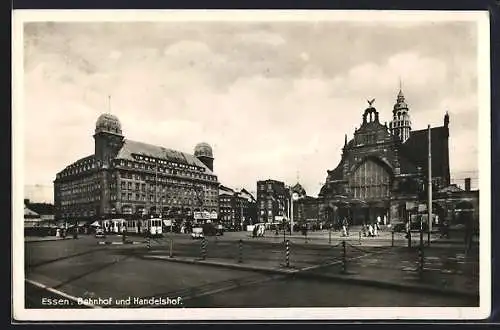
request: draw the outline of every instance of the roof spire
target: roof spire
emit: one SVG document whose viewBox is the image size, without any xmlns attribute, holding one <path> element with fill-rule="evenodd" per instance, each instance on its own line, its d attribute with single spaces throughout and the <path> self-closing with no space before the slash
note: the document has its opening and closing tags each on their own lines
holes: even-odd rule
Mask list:
<svg viewBox="0 0 500 330">
<path fill-rule="evenodd" d="M 345 134 L 345 139 L 344 146 L 348 145 L 347 144 L 347 134 Z"/>
</svg>

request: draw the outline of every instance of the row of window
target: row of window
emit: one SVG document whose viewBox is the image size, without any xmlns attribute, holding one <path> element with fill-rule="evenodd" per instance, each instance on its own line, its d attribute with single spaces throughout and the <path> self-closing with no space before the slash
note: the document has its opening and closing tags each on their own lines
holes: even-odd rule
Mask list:
<svg viewBox="0 0 500 330">
<path fill-rule="evenodd" d="M 120 160 L 115 162 L 123 167 L 126 167 L 143 170 L 147 170 L 152 172 L 155 171 L 155 172 L 183 176 L 197 179 L 201 179 L 211 181 L 217 181 L 217 177 L 211 175 L 203 174 L 196 172 L 192 172 L 182 167 L 179 166 L 184 164 L 173 165 L 176 168 L 171 168 L 163 166 L 156 165 L 152 165 L 130 161 Z M 172 164 L 177 164 L 176 162 Z"/>
<path fill-rule="evenodd" d="M 96 163 L 92 160 L 88 160 L 88 161 L 71 165 L 61 172 L 56 175 L 56 178 L 60 178 L 83 173 L 91 170 L 96 168 Z"/>
<path fill-rule="evenodd" d="M 76 198 L 68 199 L 61 200 L 60 203 L 61 206 L 66 206 L 82 204 L 90 203 L 101 200 L 100 195 L 88 195 L 90 196 Z"/>
<path fill-rule="evenodd" d="M 267 210 L 267 216 L 272 218 L 273 214 L 272 210 Z M 266 214 L 265 210 L 260 210 L 260 215 L 262 216 Z M 283 214 L 283 212 L 279 211 L 277 215 L 280 216 L 284 215 Z"/>
<path fill-rule="evenodd" d="M 63 196 L 81 193 L 85 193 L 94 191 L 100 189 L 100 184 L 99 184 L 97 175 L 90 175 L 83 178 L 69 182 L 64 182 L 56 183 L 56 193 L 59 193 L 59 195 Z"/>
<path fill-rule="evenodd" d="M 134 159 L 141 161 L 149 162 L 157 164 L 166 165 L 167 165 L 171 167 L 177 167 L 192 170 L 201 171 L 205 171 L 205 169 L 201 167 L 179 163 L 174 162 L 147 156 L 133 154 Z"/>
<path fill-rule="evenodd" d="M 135 193 L 129 193 L 121 192 L 121 201 L 146 201 L 147 197 L 150 202 L 159 202 L 171 204 L 185 204 L 194 205 L 198 204 L 198 199 L 193 199 L 188 197 L 184 198 L 181 196 L 177 196 L 174 198 L 168 195 L 161 195 L 156 198 L 155 199 L 155 195 L 151 194 L 150 195 Z M 210 198 L 206 198 L 203 200 L 205 204 L 216 204 L 218 203 L 217 199 Z M 116 200 L 116 195 L 112 194 L 111 196 L 111 200 Z"/>
<path fill-rule="evenodd" d="M 191 188 L 179 187 L 173 187 L 169 185 L 160 184 L 156 185 L 134 182 L 121 182 L 120 186 L 121 190 L 129 190 L 147 192 L 145 191 L 156 192 L 154 191 L 163 192 L 168 191 L 169 193 L 178 194 L 190 195 L 195 196 L 197 195 L 197 190 Z M 210 190 L 205 187 L 203 188 L 208 190 L 201 192 L 200 190 L 200 194 L 215 196 L 217 195 L 217 191 L 214 189 Z"/>
<path fill-rule="evenodd" d="M 411 121 L 403 120 L 404 121 L 399 121 L 391 122 L 389 127 L 393 128 L 400 127 L 407 127 L 411 126 Z"/>
<path fill-rule="evenodd" d="M 265 184 L 266 183 L 260 183 L 258 186 L 258 190 L 262 191 L 266 190 L 266 185 L 268 191 L 272 191 L 276 189 L 273 189 L 273 183 L 269 183 Z M 275 188 L 277 189 L 275 190 L 279 190 L 283 191 L 285 189 L 284 186 L 285 185 L 279 185 L 277 184 Z"/>
<path fill-rule="evenodd" d="M 375 186 L 373 187 L 359 187 L 353 189 L 354 191 L 354 197 L 356 198 L 365 199 L 376 198 L 385 197 L 389 197 L 390 193 L 390 190 L 388 186 Z"/>
</svg>

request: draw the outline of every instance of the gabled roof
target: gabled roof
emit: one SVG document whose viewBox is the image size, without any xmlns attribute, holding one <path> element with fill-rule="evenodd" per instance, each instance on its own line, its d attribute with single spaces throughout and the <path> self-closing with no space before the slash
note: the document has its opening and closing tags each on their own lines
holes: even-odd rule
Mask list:
<svg viewBox="0 0 500 330">
<path fill-rule="evenodd" d="M 401 150 L 404 156 L 408 158 L 412 162 L 417 165 L 422 167 L 423 170 L 427 171 L 428 157 L 428 129 L 424 129 L 410 132 L 410 137 L 402 146 Z M 431 146 L 432 168 L 432 177 L 443 176 L 447 176 L 450 174 L 445 172 L 445 168 L 442 163 L 447 162 L 447 154 L 448 156 L 447 141 L 449 132 L 447 127 L 439 127 L 431 128 Z"/>
<path fill-rule="evenodd" d="M 25 206 L 24 209 L 24 217 L 27 218 L 39 218 L 40 216 L 40 215 L 32 210 Z"/>
<path fill-rule="evenodd" d="M 52 215 L 55 213 L 54 206 L 53 204 L 43 203 L 30 203 L 28 206 L 28 208 L 34 212 L 35 212 L 40 215 Z"/>
<path fill-rule="evenodd" d="M 206 165 L 193 155 L 179 151 L 145 143 L 131 140 L 125 139 L 122 147 L 118 153 L 116 159 L 134 160 L 133 154 L 142 155 L 165 160 L 204 168 L 206 173 L 213 174 L 213 173 Z"/>
<path fill-rule="evenodd" d="M 228 195 L 233 196 L 235 193 L 236 192 L 232 189 L 223 185 L 219 185 L 219 195 Z"/>
<path fill-rule="evenodd" d="M 58 173 L 62 173 L 66 171 L 70 171 L 74 168 L 77 168 L 81 166 L 79 165 L 88 165 L 90 168 L 94 163 L 95 165 L 95 157 L 92 153 L 92 155 L 87 156 L 80 159 L 72 163 L 67 166 L 60 172 Z"/>
</svg>

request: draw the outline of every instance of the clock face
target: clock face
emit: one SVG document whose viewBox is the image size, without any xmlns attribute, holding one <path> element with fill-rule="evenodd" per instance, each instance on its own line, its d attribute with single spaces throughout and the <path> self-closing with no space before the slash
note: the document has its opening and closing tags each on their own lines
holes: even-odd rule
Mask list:
<svg viewBox="0 0 500 330">
<path fill-rule="evenodd" d="M 295 191 L 292 195 L 292 198 L 293 200 L 297 200 L 299 196 L 298 195 Z"/>
</svg>

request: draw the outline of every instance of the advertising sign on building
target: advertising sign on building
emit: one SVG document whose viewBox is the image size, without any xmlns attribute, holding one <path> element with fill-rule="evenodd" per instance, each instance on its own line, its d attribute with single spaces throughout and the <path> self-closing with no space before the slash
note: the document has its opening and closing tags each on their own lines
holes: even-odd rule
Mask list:
<svg viewBox="0 0 500 330">
<path fill-rule="evenodd" d="M 211 219 L 211 216 L 210 212 L 206 211 L 202 211 L 204 212 L 195 212 L 193 213 L 194 219 L 199 220 L 206 220 Z M 217 213 L 215 218 L 216 219 L 217 217 Z"/>
</svg>

